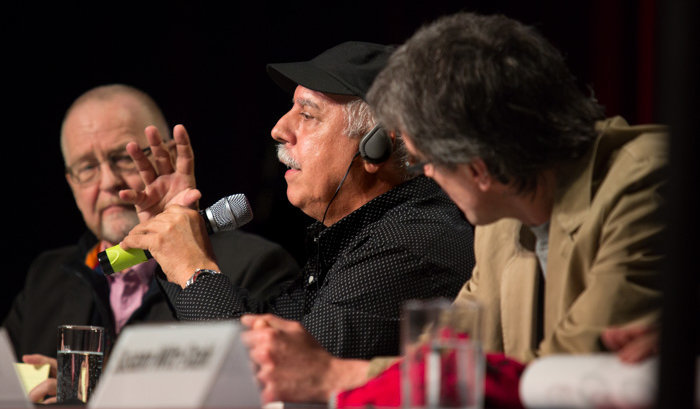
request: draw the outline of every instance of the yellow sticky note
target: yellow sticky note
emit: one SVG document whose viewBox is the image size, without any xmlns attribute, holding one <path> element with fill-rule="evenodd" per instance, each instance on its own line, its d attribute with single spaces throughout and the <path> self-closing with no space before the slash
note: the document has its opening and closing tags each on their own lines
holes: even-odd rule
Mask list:
<svg viewBox="0 0 700 409">
<path fill-rule="evenodd" d="M 49 364 L 39 365 L 35 365 L 23 363 L 15 363 L 16 370 L 27 393 L 30 391 L 40 383 L 48 378 L 50 369 Z"/>
</svg>

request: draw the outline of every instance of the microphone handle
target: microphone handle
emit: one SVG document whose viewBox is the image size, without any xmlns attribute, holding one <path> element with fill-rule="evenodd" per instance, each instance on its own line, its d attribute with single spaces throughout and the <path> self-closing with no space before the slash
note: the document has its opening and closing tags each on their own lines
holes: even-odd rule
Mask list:
<svg viewBox="0 0 700 409">
<path fill-rule="evenodd" d="M 214 233 L 214 230 L 209 219 L 206 214 L 206 210 L 199 210 L 199 213 L 203 220 L 208 234 L 211 235 Z"/>
<path fill-rule="evenodd" d="M 138 249 L 123 250 L 118 244 L 98 253 L 98 260 L 104 274 L 111 275 L 146 261 L 153 257 L 148 250 Z M 198 212 L 204 221 L 208 235 L 212 235 L 214 232 L 210 222 L 203 209 Z"/>
<path fill-rule="evenodd" d="M 119 245 L 116 245 L 98 253 L 98 260 L 104 274 L 110 275 L 146 261 L 152 258 L 152 256 L 148 250 L 138 249 L 123 250 Z"/>
</svg>

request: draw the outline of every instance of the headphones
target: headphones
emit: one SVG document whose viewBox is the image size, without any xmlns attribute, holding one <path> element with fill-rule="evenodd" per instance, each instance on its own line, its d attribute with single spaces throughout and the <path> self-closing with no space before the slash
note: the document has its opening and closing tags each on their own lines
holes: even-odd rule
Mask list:
<svg viewBox="0 0 700 409">
<path fill-rule="evenodd" d="M 359 153 L 363 160 L 369 163 L 378 164 L 387 160 L 390 156 L 393 150 L 393 144 L 391 139 L 383 128 L 378 124 L 361 139 L 359 146 Z"/>
<path fill-rule="evenodd" d="M 393 144 L 391 139 L 380 125 L 376 124 L 361 140 L 359 146 L 359 151 L 353 157 L 343 177 L 334 194 L 330 200 L 326 208 L 321 223 L 325 221 L 326 215 L 331 204 L 337 195 L 347 176 L 352 166 L 352 164 L 358 155 L 368 163 L 377 164 L 384 162 L 389 158 L 393 150 Z"/>
</svg>

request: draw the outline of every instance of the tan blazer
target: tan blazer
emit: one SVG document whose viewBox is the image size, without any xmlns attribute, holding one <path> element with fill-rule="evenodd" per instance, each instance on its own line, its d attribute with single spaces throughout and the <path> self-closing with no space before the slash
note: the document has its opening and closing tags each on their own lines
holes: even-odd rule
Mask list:
<svg viewBox="0 0 700 409">
<path fill-rule="evenodd" d="M 476 264 L 471 279 L 463 286 L 454 303 L 474 297 L 483 303 L 485 312 L 482 338 L 486 352 L 503 352 L 525 363 L 541 355 L 557 353 L 583 353 L 601 350 L 599 335 L 606 326 L 656 320 L 660 307 L 659 277 L 663 261 L 660 239 L 666 223 L 662 215 L 663 189 L 666 185 L 667 147 L 666 127 L 655 125 L 628 126 L 624 119 L 616 117 L 595 124 L 600 134 L 591 152 L 577 162 L 569 164 L 558 173 L 567 178 L 561 178 L 550 221 L 549 242 L 543 311 L 542 341 L 538 341 L 539 316 L 538 309 L 538 281 L 542 275 L 534 250 L 534 237 L 529 228 L 510 218 L 475 229 L 475 250 Z M 369 376 L 377 374 L 394 360 L 378 357 L 370 363 Z"/>
<path fill-rule="evenodd" d="M 466 283 L 455 302 L 471 297 L 481 300 L 485 307 L 483 334 L 484 346 L 487 351 L 501 351 L 514 358 L 527 362 L 540 355 L 559 353 L 586 353 L 600 350 L 599 335 L 606 326 L 649 321 L 656 319 L 660 306 L 659 278 L 663 262 L 661 236 L 664 227 L 662 190 L 666 185 L 667 143 L 666 128 L 657 125 L 629 126 L 620 116 L 596 124 L 601 133 L 591 153 L 577 163 L 570 164 L 558 174 L 571 176 L 560 181 L 550 222 L 546 280 L 544 286 L 544 306 L 543 339 L 538 343 L 538 283 L 541 273 L 534 250 L 534 234 L 517 220 L 508 219 L 475 229 L 475 247 L 476 265 L 471 279 Z"/>
</svg>

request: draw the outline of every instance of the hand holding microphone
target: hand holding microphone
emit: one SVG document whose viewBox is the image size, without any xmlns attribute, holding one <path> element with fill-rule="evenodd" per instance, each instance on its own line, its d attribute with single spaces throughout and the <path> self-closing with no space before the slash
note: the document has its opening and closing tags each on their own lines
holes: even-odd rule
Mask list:
<svg viewBox="0 0 700 409">
<path fill-rule="evenodd" d="M 156 256 L 164 272 L 171 278 L 169 273 L 175 274 L 175 270 L 185 270 L 191 274 L 189 265 L 197 265 L 193 268 L 212 268 L 209 266 L 196 264 L 203 259 L 213 262 L 213 256 L 208 241 L 203 240 L 204 232 L 199 232 L 202 220 L 207 234 L 214 234 L 220 231 L 233 230 L 249 222 L 254 217 L 248 201 L 244 194 L 236 194 L 221 199 L 211 206 L 199 212 L 179 206 L 173 206 L 157 216 L 135 227 L 124 240 L 125 249 L 118 245 L 99 253 L 98 259 L 105 274 L 112 274 L 152 258 L 151 253 L 140 248 L 158 249 L 157 253 L 162 253 L 164 257 Z M 167 266 L 172 265 L 172 269 Z"/>
</svg>

